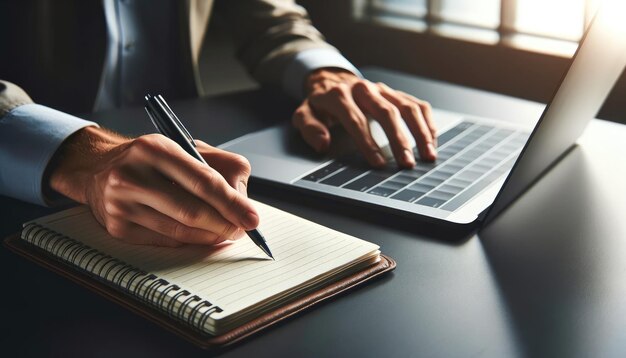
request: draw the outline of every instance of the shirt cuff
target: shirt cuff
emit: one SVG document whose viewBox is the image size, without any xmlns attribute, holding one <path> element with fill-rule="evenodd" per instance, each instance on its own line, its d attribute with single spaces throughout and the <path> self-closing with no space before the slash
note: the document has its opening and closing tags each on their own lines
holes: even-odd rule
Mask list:
<svg viewBox="0 0 626 358">
<path fill-rule="evenodd" d="M 0 178 L 0 194 L 37 204 L 44 205 L 49 204 L 44 195 L 43 184 L 44 174 L 47 166 L 52 157 L 63 141 L 78 130 L 87 126 L 97 126 L 97 124 L 73 116 L 38 104 L 26 104 L 15 108 L 0 118 Z"/>
<path fill-rule="evenodd" d="M 323 48 L 314 48 L 305 50 L 298 53 L 287 66 L 283 74 L 282 83 L 284 90 L 290 95 L 298 99 L 302 99 L 305 97 L 304 90 L 304 82 L 308 74 L 313 71 L 322 68 L 337 68 L 344 69 L 351 72 L 360 77 L 363 75 L 353 65 L 335 49 L 325 47 Z"/>
</svg>

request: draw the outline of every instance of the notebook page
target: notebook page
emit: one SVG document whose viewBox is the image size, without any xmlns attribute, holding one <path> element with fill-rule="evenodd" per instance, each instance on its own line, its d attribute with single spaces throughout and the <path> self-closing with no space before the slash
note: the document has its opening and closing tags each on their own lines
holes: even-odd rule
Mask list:
<svg viewBox="0 0 626 358">
<path fill-rule="evenodd" d="M 37 223 L 64 234 L 89 246 L 166 280 L 218 305 L 224 310 L 220 313 L 215 313 L 211 317 L 216 320 L 235 314 L 288 291 L 304 283 L 327 276 L 339 267 L 370 257 L 378 252 L 378 246 L 333 230 L 260 203 L 255 202 L 261 218 L 260 228 L 277 260 L 272 262 L 248 237 L 211 247 L 196 245 L 189 245 L 178 248 L 164 248 L 126 244 L 109 236 L 85 208 L 77 208 L 36 220 Z"/>
</svg>

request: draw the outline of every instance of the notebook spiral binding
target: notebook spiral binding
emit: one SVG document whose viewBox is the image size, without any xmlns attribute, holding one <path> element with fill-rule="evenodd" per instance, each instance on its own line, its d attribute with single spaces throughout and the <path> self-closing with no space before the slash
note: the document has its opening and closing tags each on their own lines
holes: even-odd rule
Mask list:
<svg viewBox="0 0 626 358">
<path fill-rule="evenodd" d="M 22 238 L 28 242 L 52 254 L 58 259 L 78 267 L 92 276 L 101 281 L 118 288 L 122 288 L 126 293 L 158 309 L 162 312 L 197 331 L 204 332 L 203 328 L 211 314 L 223 311 L 220 307 L 209 302 L 174 284 L 170 284 L 167 280 L 157 277 L 115 258 L 105 254 L 82 243 L 37 224 L 29 224 L 22 230 Z"/>
</svg>

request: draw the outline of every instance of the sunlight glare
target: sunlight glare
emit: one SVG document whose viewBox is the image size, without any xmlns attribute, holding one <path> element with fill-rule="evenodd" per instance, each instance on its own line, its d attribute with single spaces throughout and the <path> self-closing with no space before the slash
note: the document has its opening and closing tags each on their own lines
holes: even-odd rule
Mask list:
<svg viewBox="0 0 626 358">
<path fill-rule="evenodd" d="M 567 39 L 576 41 L 582 36 L 584 19 L 585 0 L 524 0 L 516 2 L 516 13 L 514 26 L 518 31 L 529 34 Z"/>
<path fill-rule="evenodd" d="M 626 21 L 623 19 L 626 14 L 626 1 L 622 0 L 603 0 L 600 9 L 599 17 L 598 21 L 602 21 L 607 26 L 618 35 L 625 36 L 626 34 Z"/>
</svg>

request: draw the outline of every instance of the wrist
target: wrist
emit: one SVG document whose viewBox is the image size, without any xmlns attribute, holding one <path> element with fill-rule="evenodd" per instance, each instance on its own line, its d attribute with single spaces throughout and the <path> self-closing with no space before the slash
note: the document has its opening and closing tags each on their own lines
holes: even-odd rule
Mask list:
<svg viewBox="0 0 626 358">
<path fill-rule="evenodd" d="M 54 155 L 47 169 L 48 187 L 59 194 L 81 203 L 87 203 L 85 191 L 89 182 L 93 181 L 93 177 L 106 154 L 119 145 L 129 141 L 129 139 L 101 128 L 90 126 L 82 129 L 73 134 L 65 140 Z"/>
</svg>

